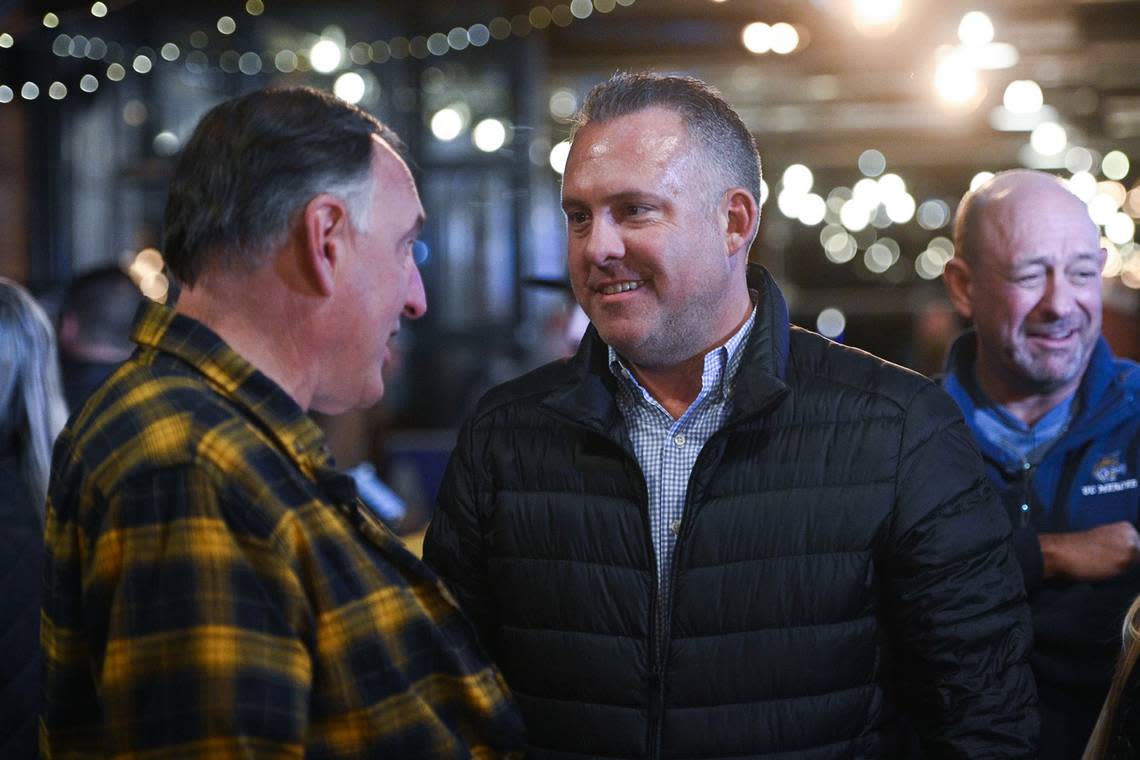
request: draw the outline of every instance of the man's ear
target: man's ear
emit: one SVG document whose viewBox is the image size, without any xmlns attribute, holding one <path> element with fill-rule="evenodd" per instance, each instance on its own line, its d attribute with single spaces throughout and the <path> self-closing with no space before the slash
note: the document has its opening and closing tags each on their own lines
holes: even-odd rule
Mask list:
<svg viewBox="0 0 1140 760">
<path fill-rule="evenodd" d="M 973 274 L 969 264 L 956 255 L 946 263 L 943 274 L 943 282 L 950 300 L 957 313 L 963 318 L 968 320 L 972 319 L 972 300 Z"/>
<path fill-rule="evenodd" d="M 730 257 L 743 252 L 746 256 L 749 247 L 756 234 L 760 215 L 758 203 L 751 192 L 740 186 L 727 191 L 722 202 L 722 213 L 725 220 L 725 236 L 726 248 Z"/>
<path fill-rule="evenodd" d="M 326 296 L 332 294 L 336 278 L 336 268 L 342 264 L 342 259 L 349 241 L 350 226 L 346 207 L 343 200 L 336 196 L 325 193 L 316 196 L 307 203 L 302 214 L 302 230 L 303 236 L 300 254 L 300 261 L 302 272 L 320 294 Z"/>
</svg>

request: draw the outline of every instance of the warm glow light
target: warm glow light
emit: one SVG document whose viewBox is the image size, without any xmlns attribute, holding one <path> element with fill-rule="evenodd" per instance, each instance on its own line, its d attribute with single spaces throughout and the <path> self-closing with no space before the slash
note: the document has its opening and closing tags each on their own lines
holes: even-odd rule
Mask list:
<svg viewBox="0 0 1140 760">
<path fill-rule="evenodd" d="M 1123 267 L 1123 258 L 1117 246 L 1110 240 L 1106 237 L 1102 237 L 1100 242 L 1101 246 L 1106 252 L 1106 260 L 1105 265 L 1102 271 L 1102 277 L 1106 279 L 1116 277 L 1120 274 Z"/>
<path fill-rule="evenodd" d="M 1101 165 L 1102 172 L 1105 177 L 1114 180 L 1121 180 L 1126 177 L 1130 169 L 1130 163 L 1128 158 L 1122 151 L 1114 150 L 1104 156 Z"/>
<path fill-rule="evenodd" d="M 1134 218 L 1140 218 L 1140 186 L 1134 188 L 1127 193 L 1124 209 L 1127 213 Z"/>
<path fill-rule="evenodd" d="M 1097 185 L 1095 177 L 1090 173 L 1086 171 L 1074 173 L 1067 182 L 1068 189 L 1081 200 L 1086 203 L 1090 202 L 1097 192 Z"/>
<path fill-rule="evenodd" d="M 490 153 L 499 150 L 506 142 L 506 128 L 502 121 L 492 118 L 481 120 L 475 127 L 472 134 L 473 142 L 479 150 Z"/>
<path fill-rule="evenodd" d="M 979 84 L 976 70 L 970 63 L 965 56 L 959 53 L 952 53 L 945 56 L 936 69 L 935 78 L 935 84 L 938 94 L 947 102 L 953 104 L 964 104 L 972 100 L 977 94 L 979 90 Z"/>
<path fill-rule="evenodd" d="M 577 97 L 574 91 L 563 88 L 556 90 L 551 94 L 548 105 L 551 115 L 560 120 L 566 120 L 572 117 L 577 109 L 578 105 Z"/>
<path fill-rule="evenodd" d="M 806 195 L 785 189 L 784 191 L 780 192 L 777 198 L 777 207 L 784 216 L 788 218 L 794 219 L 799 217 L 802 205 Z"/>
<path fill-rule="evenodd" d="M 986 14 L 979 11 L 972 11 L 965 14 L 961 20 L 958 29 L 958 35 L 961 42 L 966 45 L 976 46 L 991 42 L 994 37 L 994 28 L 991 20 Z"/>
<path fill-rule="evenodd" d="M 1032 80 L 1014 80 L 1006 87 L 1003 97 L 1003 103 L 1010 112 L 1018 114 L 1032 114 L 1040 110 L 1044 103 L 1043 94 L 1039 85 Z"/>
<path fill-rule="evenodd" d="M 830 225 L 825 230 L 832 229 L 837 230 L 825 237 L 821 236 L 821 242 L 827 259 L 836 264 L 841 264 L 851 261 L 857 253 L 857 244 L 853 237 L 841 228 Z"/>
<path fill-rule="evenodd" d="M 827 208 L 824 199 L 820 196 L 814 193 L 810 193 L 802 197 L 798 217 L 799 221 L 805 225 L 809 226 L 813 226 L 822 222 L 826 213 Z"/>
<path fill-rule="evenodd" d="M 919 226 L 927 230 L 935 230 L 944 226 L 950 221 L 950 207 L 944 200 L 933 198 L 925 201 L 919 205 L 916 214 Z"/>
<path fill-rule="evenodd" d="M 852 196 L 861 203 L 869 208 L 873 208 L 877 206 L 881 199 L 881 189 L 879 183 L 873 179 L 867 178 L 863 178 L 855 183 L 852 189 Z"/>
<path fill-rule="evenodd" d="M 1121 245 L 1132 241 L 1136 233 L 1135 223 L 1128 215 L 1122 212 L 1116 212 L 1108 221 L 1104 226 L 1105 236 L 1114 243 Z"/>
<path fill-rule="evenodd" d="M 1067 169 L 1074 174 L 1082 172 L 1090 172 L 1094 163 L 1094 159 L 1091 151 L 1083 147 L 1075 146 L 1066 151 L 1064 159 L 1064 164 Z"/>
<path fill-rule="evenodd" d="M 970 183 L 969 186 L 970 191 L 974 191 L 995 176 L 992 172 L 984 171 L 975 174 Z"/>
<path fill-rule="evenodd" d="M 556 173 L 561 174 L 564 172 L 570 148 L 570 141 L 562 141 L 557 144 L 551 149 L 549 159 L 550 166 Z"/>
<path fill-rule="evenodd" d="M 108 11 L 106 4 L 98 0 L 91 5 L 90 11 L 92 15 L 98 18 L 102 18 L 106 16 Z"/>
<path fill-rule="evenodd" d="M 771 26 L 762 22 L 755 22 L 747 25 L 742 32 L 742 41 L 746 49 L 755 54 L 763 54 L 768 52 L 772 49 L 773 35 Z"/>
<path fill-rule="evenodd" d="M 818 332 L 823 336 L 834 340 L 840 337 L 843 333 L 846 326 L 846 322 L 844 314 L 837 308 L 830 307 L 822 310 L 818 316 L 816 324 Z"/>
<path fill-rule="evenodd" d="M 876 149 L 868 149 L 861 153 L 858 160 L 858 166 L 862 174 L 867 177 L 877 177 L 886 169 L 886 159 L 882 152 Z"/>
<path fill-rule="evenodd" d="M 856 28 L 861 32 L 870 36 L 877 36 L 889 33 L 897 26 L 902 8 L 902 0 L 853 0 L 853 18 Z"/>
<path fill-rule="evenodd" d="M 853 232 L 857 232 L 866 228 L 870 222 L 874 209 L 869 207 L 857 199 L 852 199 L 844 204 L 840 212 L 840 220 L 844 227 Z"/>
<path fill-rule="evenodd" d="M 801 194 L 806 194 L 811 190 L 813 182 L 813 176 L 811 170 L 807 167 L 801 164 L 791 164 L 784 172 L 782 178 L 784 189 L 789 192 Z"/>
<path fill-rule="evenodd" d="M 790 24 L 784 22 L 780 22 L 772 25 L 771 30 L 772 37 L 771 46 L 772 51 L 778 54 L 784 55 L 789 54 L 797 48 L 800 40 L 799 35 L 795 27 Z"/>
<path fill-rule="evenodd" d="M 887 214 L 891 221 L 897 224 L 904 224 L 909 222 L 914 216 L 916 209 L 916 203 L 913 197 L 908 193 L 904 192 L 886 200 L 884 204 Z"/>
<path fill-rule="evenodd" d="M 351 104 L 358 104 L 364 96 L 366 89 L 366 84 L 362 76 L 355 72 L 346 72 L 337 77 L 334 83 L 333 90 L 335 95 L 339 98 Z"/>
<path fill-rule="evenodd" d="M 231 16 L 221 16 L 216 23 L 216 27 L 221 34 L 226 35 L 232 35 L 236 30 L 236 22 Z"/>
<path fill-rule="evenodd" d="M 44 27 L 49 28 L 56 28 L 59 24 L 59 17 L 54 12 L 48 12 L 43 17 L 42 22 Z"/>
<path fill-rule="evenodd" d="M 343 58 L 343 52 L 341 48 L 335 41 L 328 39 L 322 39 L 312 46 L 309 55 L 310 62 L 314 70 L 325 74 L 330 73 L 339 67 Z"/>
<path fill-rule="evenodd" d="M 463 117 L 457 109 L 449 107 L 441 109 L 434 114 L 430 123 L 431 131 L 436 138 L 442 141 L 449 141 L 455 139 L 463 129 L 464 123 Z"/>
<path fill-rule="evenodd" d="M 876 242 L 867 248 L 864 254 L 864 263 L 867 268 L 874 273 L 881 274 L 888 270 L 894 262 L 891 250 L 884 245 Z"/>
<path fill-rule="evenodd" d="M 29 81 L 24 83 L 21 89 L 21 97 L 27 100 L 34 100 L 39 96 L 40 92 L 39 86 L 32 82 Z"/>
<path fill-rule="evenodd" d="M 1091 219 L 1099 226 L 1105 226 L 1111 221 L 1116 213 L 1118 208 L 1114 199 L 1109 195 L 1102 193 L 1097 193 L 1088 203 L 1088 212 Z"/>
<path fill-rule="evenodd" d="M 888 173 L 879 178 L 877 181 L 880 193 L 880 197 L 884 203 L 895 197 L 905 194 L 906 190 L 906 186 L 905 182 L 898 174 Z"/>
<path fill-rule="evenodd" d="M 1063 127 L 1055 122 L 1046 122 L 1034 128 L 1031 134 L 1030 141 L 1031 146 L 1040 154 L 1046 156 L 1052 156 L 1061 153 L 1066 147 L 1068 138 L 1067 133 Z"/>
<path fill-rule="evenodd" d="M 977 69 L 984 70 L 999 70 L 1011 68 L 1017 64 L 1020 58 L 1017 48 L 1007 43 L 996 43 L 992 42 L 979 46 L 970 48 L 968 52 L 973 66 Z"/>
</svg>

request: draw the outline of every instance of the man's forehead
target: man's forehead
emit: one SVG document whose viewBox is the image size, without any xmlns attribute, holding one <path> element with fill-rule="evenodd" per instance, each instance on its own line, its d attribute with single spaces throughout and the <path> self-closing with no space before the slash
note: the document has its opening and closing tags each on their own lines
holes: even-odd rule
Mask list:
<svg viewBox="0 0 1140 760">
<path fill-rule="evenodd" d="M 1027 188 L 1006 187 L 986 198 L 980 210 L 980 226 L 988 239 L 1005 247 L 1014 244 L 1051 246 L 1050 242 L 1088 248 L 1095 252 L 1099 247 L 1099 234 L 1083 202 L 1063 187 L 1038 184 Z"/>
</svg>

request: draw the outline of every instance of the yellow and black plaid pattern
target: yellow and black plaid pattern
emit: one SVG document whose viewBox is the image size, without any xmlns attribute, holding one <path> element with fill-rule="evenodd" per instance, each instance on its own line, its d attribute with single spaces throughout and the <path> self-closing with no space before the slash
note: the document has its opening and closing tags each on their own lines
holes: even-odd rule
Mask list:
<svg viewBox="0 0 1140 760">
<path fill-rule="evenodd" d="M 55 451 L 46 525 L 48 556 L 42 626 L 46 684 L 40 746 L 47 757 L 167 758 L 172 757 L 494 757 L 516 752 L 522 745 L 522 726 L 502 678 L 475 644 L 473 631 L 438 579 L 358 503 L 352 480 L 334 471 L 319 429 L 289 396 L 202 325 L 164 307 L 148 303 L 140 314 L 134 337 L 141 347 L 90 400 L 61 436 Z"/>
</svg>

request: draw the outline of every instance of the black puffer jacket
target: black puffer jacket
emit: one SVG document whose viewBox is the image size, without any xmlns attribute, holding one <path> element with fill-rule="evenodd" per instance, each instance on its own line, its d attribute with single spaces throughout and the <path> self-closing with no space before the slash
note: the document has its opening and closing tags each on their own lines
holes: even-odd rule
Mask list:
<svg viewBox="0 0 1140 760">
<path fill-rule="evenodd" d="M 591 329 L 574 359 L 545 367 L 491 391 L 464 429 L 446 475 L 424 556 L 449 581 L 502 667 L 527 719 L 532 758 L 726 758 L 1033 757 L 1038 728 L 1033 681 L 1026 660 L 1032 634 L 1019 571 L 1010 548 L 1008 519 L 988 488 L 977 452 L 953 402 L 931 383 L 912 373 L 789 325 L 784 300 L 766 272 L 759 272 L 760 309 L 734 386 L 730 419 L 702 450 L 691 477 L 675 556 L 671 620 L 663 642 L 653 641 L 655 561 L 648 528 L 645 482 L 626 435 L 603 345 Z"/>
</svg>

